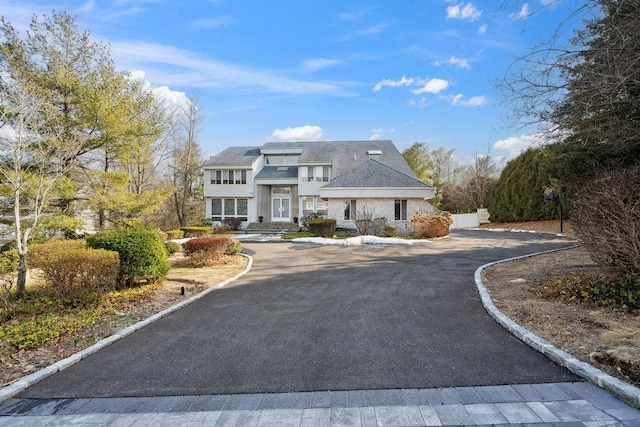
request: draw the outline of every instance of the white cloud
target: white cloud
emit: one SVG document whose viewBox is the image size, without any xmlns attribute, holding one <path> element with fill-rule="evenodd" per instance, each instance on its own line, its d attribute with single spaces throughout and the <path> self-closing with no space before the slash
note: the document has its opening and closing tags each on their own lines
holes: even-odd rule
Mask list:
<svg viewBox="0 0 640 427">
<path fill-rule="evenodd" d="M 467 100 L 464 99 L 463 94 L 459 94 L 452 96 L 443 96 L 442 98 L 450 101 L 451 105 L 458 105 L 468 107 L 476 107 L 486 105 L 488 101 L 485 96 L 478 96 L 472 97 Z"/>
<path fill-rule="evenodd" d="M 515 157 L 524 151 L 531 147 L 536 147 L 545 143 L 546 139 L 543 133 L 532 133 L 534 134 L 523 135 L 505 138 L 495 142 L 493 145 L 493 149 L 509 152 L 510 157 Z"/>
<path fill-rule="evenodd" d="M 415 89 L 411 91 L 414 95 L 420 95 L 426 93 L 436 94 L 447 88 L 449 86 L 449 82 L 446 80 L 435 78 L 424 83 L 424 86 L 418 89 Z"/>
<path fill-rule="evenodd" d="M 437 66 L 439 66 L 443 63 L 444 63 L 456 66 L 460 68 L 466 69 L 470 69 L 470 66 L 467 60 L 458 58 L 454 56 L 452 56 L 452 57 L 444 61 L 436 61 L 433 63 Z"/>
<path fill-rule="evenodd" d="M 384 135 L 386 132 L 393 133 L 395 132 L 395 128 L 390 128 L 392 129 L 387 130 L 383 128 L 374 128 L 369 138 L 369 140 L 378 140 L 383 139 Z"/>
<path fill-rule="evenodd" d="M 528 18 L 530 14 L 529 5 L 528 3 L 524 3 L 518 13 L 511 15 L 516 19 L 524 19 Z"/>
<path fill-rule="evenodd" d="M 472 22 L 477 20 L 481 17 L 482 12 L 473 5 L 473 3 L 467 3 L 466 5 L 463 3 L 457 3 L 446 8 L 447 15 L 447 19 L 457 19 L 468 20 Z"/>
<path fill-rule="evenodd" d="M 143 90 L 150 90 L 156 99 L 166 108 L 167 114 L 171 115 L 177 108 L 184 110 L 186 110 L 191 102 L 184 92 L 173 90 L 166 86 L 153 87 L 152 83 L 148 80 L 144 71 L 134 71 L 129 74 L 129 76 L 132 80 L 136 80 L 142 83 Z"/>
<path fill-rule="evenodd" d="M 340 38 L 335 41 L 342 42 L 351 40 L 355 38 L 364 37 L 378 34 L 385 30 L 394 23 L 386 21 L 385 22 L 381 22 L 361 30 L 354 31 Z"/>
<path fill-rule="evenodd" d="M 293 94 L 315 94 L 320 93 L 344 96 L 351 94 L 347 90 L 333 83 L 300 80 L 281 76 L 279 73 L 261 70 L 252 70 L 230 63 L 203 58 L 191 52 L 170 46 L 134 41 L 132 42 L 111 42 L 111 51 L 115 62 L 125 69 L 144 69 L 154 82 L 170 86 L 185 86 L 226 90 L 237 88 L 259 89 L 270 92 Z"/>
<path fill-rule="evenodd" d="M 235 18 L 228 16 L 216 16 L 218 17 L 205 18 L 193 21 L 188 25 L 194 29 L 219 28 L 227 27 L 235 25 L 237 21 Z"/>
<path fill-rule="evenodd" d="M 373 91 L 375 92 L 379 91 L 382 87 L 386 86 L 391 87 L 397 87 L 412 86 L 415 80 L 412 78 L 408 78 L 404 75 L 400 80 L 384 79 L 380 81 L 374 86 Z"/>
<path fill-rule="evenodd" d="M 416 100 L 417 99 L 412 99 L 409 101 L 409 105 L 412 106 L 421 108 L 427 106 L 427 98 L 425 97 L 421 97 L 420 99 Z"/>
<path fill-rule="evenodd" d="M 487 33 L 488 26 L 486 25 L 488 24 L 483 24 L 477 29 L 478 34 L 483 35 Z"/>
<path fill-rule="evenodd" d="M 336 59 L 316 58 L 311 58 L 313 59 L 308 59 L 304 61 L 302 65 L 304 69 L 308 71 L 313 72 L 326 68 L 334 66 L 341 65 L 344 61 Z"/>
<path fill-rule="evenodd" d="M 278 140 L 291 141 L 315 141 L 322 140 L 324 135 L 324 131 L 320 126 L 304 125 L 306 126 L 293 127 L 289 127 L 285 129 L 275 129 L 270 136 Z"/>
</svg>

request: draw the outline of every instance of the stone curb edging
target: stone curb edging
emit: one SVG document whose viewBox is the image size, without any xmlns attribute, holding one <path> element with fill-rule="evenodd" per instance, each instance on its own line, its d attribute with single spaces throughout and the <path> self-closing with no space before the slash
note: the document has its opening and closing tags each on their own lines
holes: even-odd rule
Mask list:
<svg viewBox="0 0 640 427">
<path fill-rule="evenodd" d="M 0 389 L 0 403 L 8 400 L 27 388 L 58 372 L 63 370 L 77 363 L 81 360 L 101 350 L 111 344 L 152 323 L 188 305 L 210 293 L 225 286 L 243 276 L 251 269 L 253 261 L 252 257 L 243 253 L 239 254 L 249 259 L 244 269 L 232 277 L 221 282 L 193 296 L 170 307 L 147 318 L 127 327 L 112 335 L 99 341 L 95 344 L 81 351 L 33 373 L 19 379 L 13 383 Z"/>
<path fill-rule="evenodd" d="M 579 360 L 572 355 L 556 347 L 547 341 L 535 335 L 512 320 L 496 308 L 487 290 L 482 281 L 482 271 L 487 268 L 501 263 L 579 247 L 575 245 L 559 249 L 555 249 L 502 260 L 486 264 L 478 268 L 475 272 L 474 277 L 483 305 L 488 312 L 499 324 L 525 343 L 560 365 L 565 367 L 575 374 L 596 385 L 633 406 L 640 409 L 640 388 L 634 386 L 614 377 L 587 363 Z"/>
</svg>

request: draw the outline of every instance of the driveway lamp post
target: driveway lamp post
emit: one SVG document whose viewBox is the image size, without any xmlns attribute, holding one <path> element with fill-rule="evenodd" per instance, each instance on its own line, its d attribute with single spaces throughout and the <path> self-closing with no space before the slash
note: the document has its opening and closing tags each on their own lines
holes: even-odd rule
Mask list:
<svg viewBox="0 0 640 427">
<path fill-rule="evenodd" d="M 552 188 L 551 188 L 546 187 L 544 191 L 544 196 L 543 198 L 545 203 L 553 201 L 554 197 L 554 192 Z M 558 199 L 559 209 L 560 229 L 560 233 L 563 233 L 563 216 L 562 203 L 559 197 Z"/>
</svg>

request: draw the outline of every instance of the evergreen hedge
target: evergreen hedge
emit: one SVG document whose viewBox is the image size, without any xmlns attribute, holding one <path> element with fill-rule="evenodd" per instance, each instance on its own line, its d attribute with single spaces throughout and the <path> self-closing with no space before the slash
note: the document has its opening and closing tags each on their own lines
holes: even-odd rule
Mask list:
<svg viewBox="0 0 640 427">
<path fill-rule="evenodd" d="M 559 201 L 555 199 L 549 202 L 543 202 L 544 189 L 550 186 L 548 171 L 548 150 L 541 148 L 531 148 L 509 162 L 504 169 L 494 189 L 488 206 L 491 222 L 514 222 L 556 219 L 559 214 Z"/>
</svg>

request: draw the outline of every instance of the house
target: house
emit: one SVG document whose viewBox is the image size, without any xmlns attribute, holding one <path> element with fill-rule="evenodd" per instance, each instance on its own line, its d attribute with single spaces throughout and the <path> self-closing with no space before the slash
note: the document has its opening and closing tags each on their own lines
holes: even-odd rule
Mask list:
<svg viewBox="0 0 640 427">
<path fill-rule="evenodd" d="M 354 219 L 385 217 L 390 225 L 398 226 L 400 230 L 406 230 L 413 215 L 417 212 L 427 212 L 435 210 L 426 200 L 435 196 L 434 188 L 418 180 L 394 144 L 388 140 L 366 141 L 268 142 L 261 146 L 227 148 L 204 163 L 204 196 L 206 203 L 206 216 L 216 224 L 229 217 L 240 218 L 244 229 L 251 222 L 296 222 L 300 217 L 313 213 L 336 219 L 337 227 L 355 228 Z"/>
</svg>

